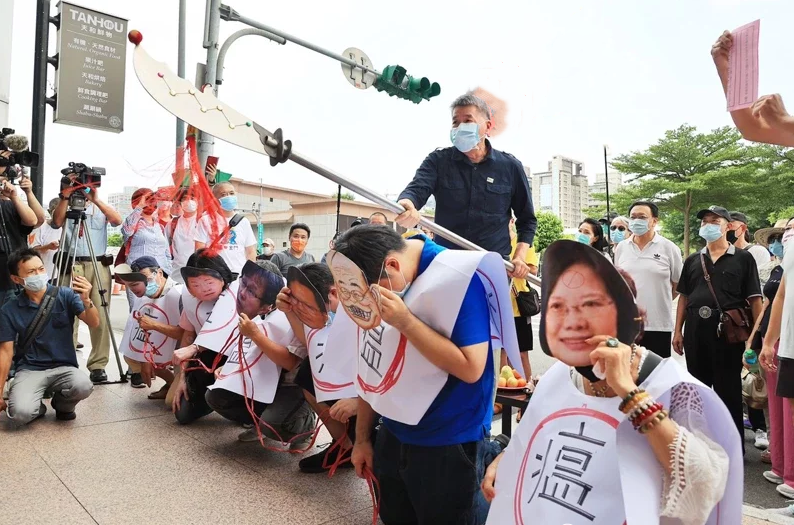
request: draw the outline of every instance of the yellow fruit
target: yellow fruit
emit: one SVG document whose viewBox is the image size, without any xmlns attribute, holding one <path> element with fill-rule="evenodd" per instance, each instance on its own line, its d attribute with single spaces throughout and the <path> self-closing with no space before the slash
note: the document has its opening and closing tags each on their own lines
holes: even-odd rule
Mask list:
<svg viewBox="0 0 794 525">
<path fill-rule="evenodd" d="M 513 388 L 518 386 L 518 380 L 514 377 L 507 380 L 507 386 Z"/>
<path fill-rule="evenodd" d="M 503 377 L 499 377 L 498 380 L 498 384 L 497 382 L 498 387 L 505 387 L 507 383 L 507 380 Z"/>
<path fill-rule="evenodd" d="M 508 371 L 511 375 L 512 373 L 512 368 L 508 365 L 506 365 L 502 367 L 500 371 L 500 374 L 506 374 Z"/>
</svg>

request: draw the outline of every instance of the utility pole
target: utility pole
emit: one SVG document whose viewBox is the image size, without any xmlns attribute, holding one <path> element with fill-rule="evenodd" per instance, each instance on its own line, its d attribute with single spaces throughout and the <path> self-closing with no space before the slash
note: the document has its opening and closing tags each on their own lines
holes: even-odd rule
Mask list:
<svg viewBox="0 0 794 525">
<path fill-rule="evenodd" d="M 179 77 L 185 78 L 185 60 L 186 38 L 186 4 L 187 0 L 179 0 L 178 43 L 178 53 L 177 72 Z M 185 123 L 181 119 L 177 119 L 176 126 L 176 148 L 181 147 L 185 139 Z M 177 169 L 182 168 L 178 164 Z"/>
<path fill-rule="evenodd" d="M 219 51 L 220 14 L 221 0 L 207 0 L 206 5 L 203 46 L 207 51 L 207 55 L 205 71 L 204 85 L 199 87 L 207 86 L 213 90 L 213 94 L 217 95 L 216 85 L 218 53 Z M 213 154 L 214 144 L 214 137 L 206 133 L 200 132 L 198 140 L 198 154 L 201 167 L 206 167 L 207 157 Z"/>
<path fill-rule="evenodd" d="M 50 0 L 37 0 L 36 9 L 36 21 L 33 90 L 31 134 L 30 141 L 30 150 L 39 154 L 39 165 L 30 168 L 34 194 L 40 202 L 44 202 L 43 197 L 43 188 L 44 178 L 46 107 L 48 103 L 55 107 L 55 97 L 47 98 L 47 84 L 48 62 L 57 68 L 57 57 L 48 57 L 49 27 L 51 23 L 58 26 L 59 18 L 50 16 Z"/>
<path fill-rule="evenodd" d="M 607 213 L 606 214 L 607 221 L 611 223 L 610 210 L 609 186 L 608 167 L 608 146 L 606 144 L 603 148 L 604 152 L 605 180 L 606 200 Z"/>
</svg>

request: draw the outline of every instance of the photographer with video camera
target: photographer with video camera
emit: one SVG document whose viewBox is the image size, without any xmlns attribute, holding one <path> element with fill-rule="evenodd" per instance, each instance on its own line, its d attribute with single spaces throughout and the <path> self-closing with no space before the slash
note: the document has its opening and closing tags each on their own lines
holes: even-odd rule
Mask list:
<svg viewBox="0 0 794 525">
<path fill-rule="evenodd" d="M 14 129 L 4 128 L 0 132 L 0 307 L 7 301 L 17 295 L 17 287 L 13 284 L 7 269 L 8 255 L 18 249 L 26 247 L 28 235 L 45 221 L 44 211 L 32 191 L 32 182 L 23 174 L 19 175 L 23 168 L 17 166 L 29 166 L 38 164 L 38 155 L 26 150 L 28 146 L 27 137 L 16 135 Z M 26 194 L 27 202 L 17 192 L 15 184 L 18 177 L 19 188 Z"/>
<path fill-rule="evenodd" d="M 110 303 L 111 277 L 110 267 L 115 259 L 107 253 L 108 224 L 115 226 L 121 225 L 122 219 L 119 213 L 99 198 L 98 193 L 104 168 L 88 168 L 85 164 L 70 162 L 69 167 L 62 170 L 60 201 L 54 211 L 51 226 L 55 228 L 65 227 L 64 241 L 61 246 L 62 275 L 69 274 L 82 275 L 92 284 L 91 299 L 100 308 L 102 304 L 101 290 L 107 290 L 105 301 Z M 106 382 L 107 376 L 104 369 L 109 360 L 110 342 L 110 327 L 98 325 L 90 328 L 91 351 L 87 361 L 91 381 L 96 384 Z M 67 222 L 67 212 L 85 214 L 84 231 L 77 232 L 77 240 L 73 240 L 75 220 L 70 217 Z M 86 236 L 89 236 L 100 275 L 95 272 L 90 248 Z M 74 335 L 76 340 L 79 324 L 75 322 Z M 74 266 L 69 264 L 74 254 Z"/>
</svg>

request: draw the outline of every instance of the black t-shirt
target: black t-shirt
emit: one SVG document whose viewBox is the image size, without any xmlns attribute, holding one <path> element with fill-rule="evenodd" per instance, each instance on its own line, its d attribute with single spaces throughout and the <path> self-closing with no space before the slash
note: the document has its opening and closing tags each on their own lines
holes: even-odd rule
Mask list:
<svg viewBox="0 0 794 525">
<path fill-rule="evenodd" d="M 763 289 L 764 296 L 768 299 L 769 303 L 764 313 L 758 332 L 763 336 L 765 336 L 767 331 L 772 309 L 773 302 L 779 287 L 783 274 L 783 268 L 780 264 L 771 271 L 770 276 Z"/>
<path fill-rule="evenodd" d="M 6 250 L 14 251 L 28 246 L 28 237 L 33 230 L 32 227 L 22 225 L 20 217 L 13 202 L 9 200 L 0 200 L 0 238 L 0 291 L 6 291 L 12 289 L 14 286 L 10 278 L 7 267 L 8 254 Z"/>
<path fill-rule="evenodd" d="M 688 257 L 684 263 L 681 278 L 678 283 L 677 290 L 680 294 L 687 296 L 687 308 L 692 309 L 698 309 L 703 306 L 707 306 L 713 309 L 717 309 L 717 305 L 714 300 L 704 277 L 701 261 L 701 254 L 705 255 L 706 268 L 710 275 L 713 288 L 723 310 L 727 310 L 746 307 L 748 298 L 761 296 L 760 282 L 756 263 L 753 255 L 745 250 L 736 249 L 732 244 L 725 254 L 714 264 L 705 249 Z"/>
</svg>

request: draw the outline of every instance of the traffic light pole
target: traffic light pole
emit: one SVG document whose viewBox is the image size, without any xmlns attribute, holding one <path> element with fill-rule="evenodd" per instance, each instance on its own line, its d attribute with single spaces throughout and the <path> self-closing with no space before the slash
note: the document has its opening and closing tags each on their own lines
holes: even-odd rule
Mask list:
<svg viewBox="0 0 794 525">
<path fill-rule="evenodd" d="M 50 0 L 37 0 L 36 13 L 34 68 L 32 114 L 30 145 L 30 150 L 39 154 L 39 165 L 31 168 L 31 179 L 35 196 L 39 201 L 43 202 L 45 130 L 46 122 L 46 107 L 48 103 L 55 106 L 56 99 L 47 97 L 47 72 L 48 63 L 52 63 L 57 66 L 57 59 L 52 59 L 48 56 L 49 28 L 50 24 L 58 25 L 58 18 L 50 16 Z"/>
<path fill-rule="evenodd" d="M 196 87 L 203 88 L 206 86 L 212 88 L 213 93 L 217 94 L 216 87 L 217 67 L 219 48 L 218 44 L 220 28 L 220 14 L 221 0 L 207 0 L 206 7 L 203 47 L 207 49 L 207 55 L 205 71 L 204 85 Z M 214 137 L 204 132 L 200 132 L 198 139 L 198 154 L 201 167 L 206 167 L 207 157 L 213 154 L 214 144 Z"/>
</svg>

